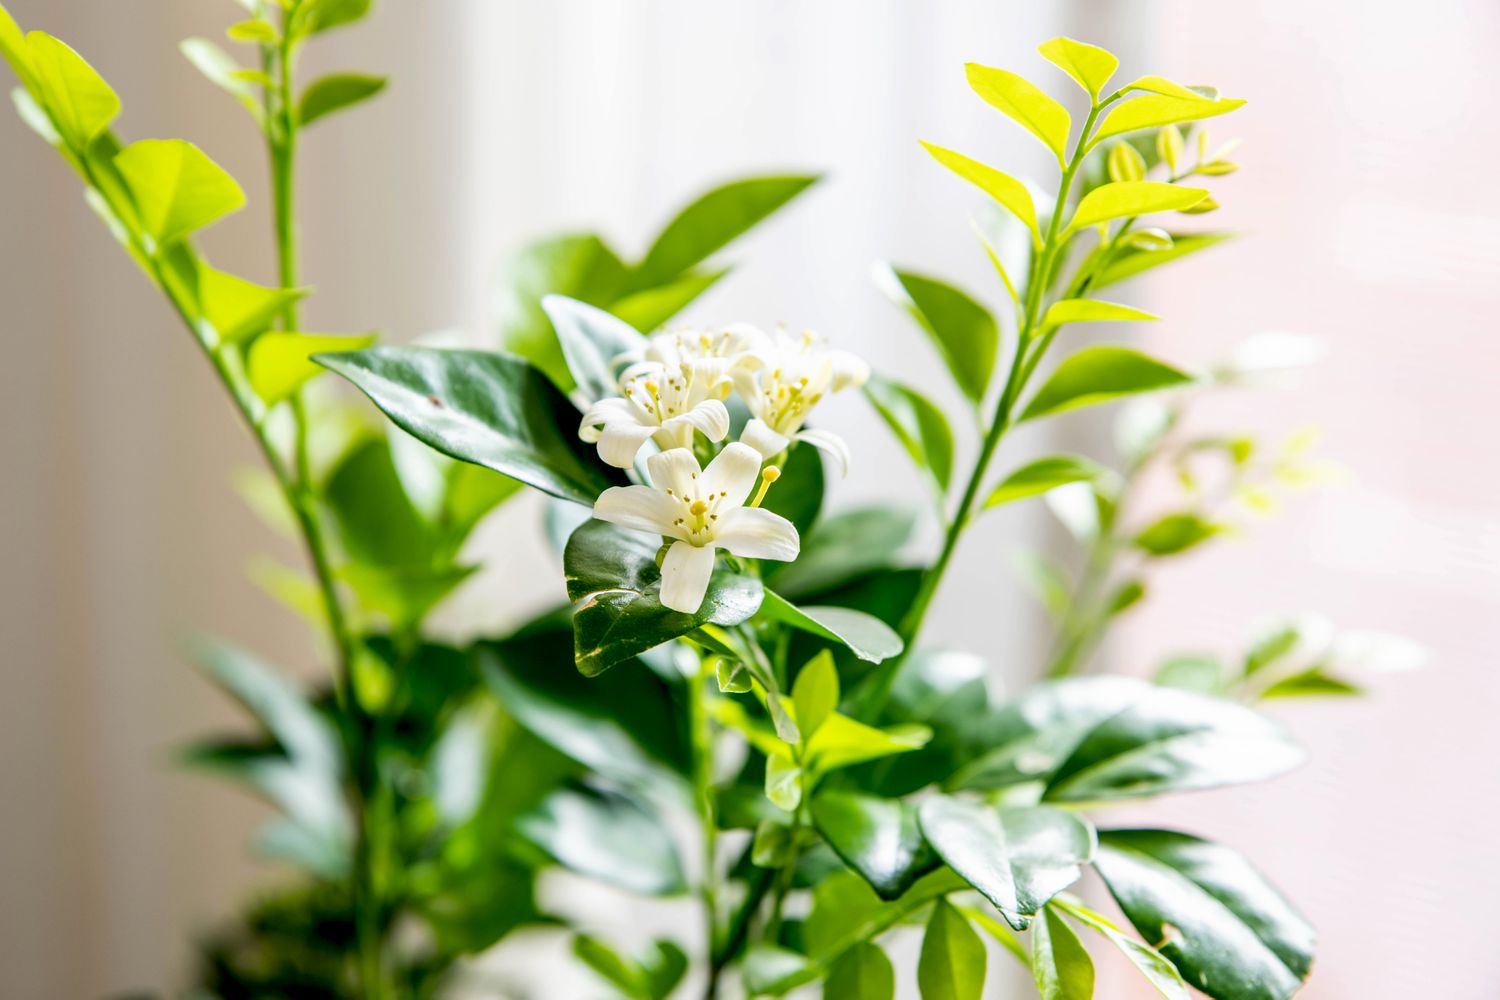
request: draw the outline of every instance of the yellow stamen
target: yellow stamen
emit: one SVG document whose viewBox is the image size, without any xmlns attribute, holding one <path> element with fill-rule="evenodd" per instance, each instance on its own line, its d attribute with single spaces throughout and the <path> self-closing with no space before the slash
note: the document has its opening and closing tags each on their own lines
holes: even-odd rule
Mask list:
<svg viewBox="0 0 1500 1000">
<path fill-rule="evenodd" d="M 775 482 L 780 478 L 781 472 L 777 466 L 767 466 L 761 473 L 761 484 L 758 491 L 749 506 L 753 508 L 758 508 L 764 499 L 771 484 Z"/>
</svg>

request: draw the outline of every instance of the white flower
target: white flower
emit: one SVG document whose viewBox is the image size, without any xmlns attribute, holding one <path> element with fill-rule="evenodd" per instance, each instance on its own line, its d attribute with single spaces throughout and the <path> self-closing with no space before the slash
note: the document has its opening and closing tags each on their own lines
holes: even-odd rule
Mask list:
<svg viewBox="0 0 1500 1000">
<path fill-rule="evenodd" d="M 634 485 L 607 489 L 594 506 L 594 517 L 632 529 L 674 538 L 661 567 L 661 602 L 666 608 L 695 614 L 702 603 L 714 566 L 716 547 L 746 558 L 793 560 L 801 550 L 797 530 L 786 518 L 761 508 L 743 506 L 760 474 L 762 458 L 753 448 L 732 442 L 702 470 L 690 449 L 670 449 L 646 458 L 652 486 Z"/>
<path fill-rule="evenodd" d="M 756 331 L 756 342 L 745 358 L 731 370 L 736 386 L 753 415 L 740 439 L 769 458 L 785 450 L 796 439 L 833 454 L 847 474 L 850 453 L 841 438 L 827 431 L 802 429 L 812 409 L 828 394 L 865 384 L 870 374 L 868 365 L 851 353 L 829 348 L 810 330 L 795 338 L 779 328 L 771 336 Z"/>
<path fill-rule="evenodd" d="M 601 459 L 613 467 L 630 468 L 644 442 L 653 438 L 662 449 L 691 448 L 695 429 L 716 443 L 727 435 L 730 417 L 723 402 L 733 387 L 721 364 L 692 361 L 663 362 L 658 355 L 629 366 L 621 375 L 622 396 L 602 399 L 590 406 L 582 420 L 579 433 L 584 442 L 596 443 Z"/>
</svg>

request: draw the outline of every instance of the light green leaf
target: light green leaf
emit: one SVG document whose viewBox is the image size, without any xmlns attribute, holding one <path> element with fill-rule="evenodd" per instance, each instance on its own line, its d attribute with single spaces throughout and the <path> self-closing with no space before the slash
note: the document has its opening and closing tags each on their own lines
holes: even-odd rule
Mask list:
<svg viewBox="0 0 1500 1000">
<path fill-rule="evenodd" d="M 35 100 L 39 100 L 42 95 L 28 44 L 24 34 L 3 4 L 0 4 L 0 54 L 11 66 L 27 93 Z"/>
<path fill-rule="evenodd" d="M 285 289 L 263 286 L 214 268 L 200 261 L 198 265 L 196 295 L 202 316 L 212 327 L 219 341 L 230 343 L 244 342 L 266 331 L 289 304 L 297 301 L 307 294 L 307 289 Z"/>
<path fill-rule="evenodd" d="M 954 446 L 952 430 L 942 410 L 916 390 L 896 381 L 873 375 L 864 387 L 864 394 L 919 468 L 929 473 L 940 496 L 945 495 L 951 480 Z"/>
<path fill-rule="evenodd" d="M 910 724 L 878 729 L 840 714 L 834 714 L 827 719 L 814 737 L 806 741 L 804 764 L 819 773 L 823 773 L 871 760 L 919 749 L 931 739 L 932 733 L 926 726 Z"/>
<path fill-rule="evenodd" d="M 996 169 L 962 154 L 927 142 L 922 142 L 923 147 L 940 163 L 959 176 L 980 188 L 1013 214 L 1031 231 L 1034 245 L 1041 246 L 1041 237 L 1034 201 L 1028 188 L 1020 181 Z"/>
<path fill-rule="evenodd" d="M 877 663 L 899 654 L 903 648 L 901 638 L 879 618 L 853 608 L 808 606 L 800 608 L 768 589 L 762 610 L 769 619 L 782 622 L 794 628 L 844 645 L 861 660 Z"/>
<path fill-rule="evenodd" d="M 1102 48 L 1065 37 L 1058 37 L 1043 43 L 1038 50 L 1044 57 L 1064 71 L 1097 102 L 1102 90 L 1118 67 L 1119 61 L 1113 54 Z"/>
<path fill-rule="evenodd" d="M 791 757 L 780 755 L 768 755 L 765 768 L 765 793 L 768 800 L 777 807 L 788 812 L 796 810 L 802 799 L 802 786 L 803 770 Z"/>
<path fill-rule="evenodd" d="M 1059 486 L 1075 482 L 1091 482 L 1107 474 L 1108 470 L 1094 462 L 1081 456 L 1059 455 L 1039 459 L 1018 469 L 996 486 L 984 503 L 986 509 L 1010 502 L 1043 494 Z"/>
<path fill-rule="evenodd" d="M 841 859 L 864 878 L 882 899 L 893 900 L 902 895 L 924 874 L 938 866 L 939 860 L 925 842 L 920 829 L 915 804 L 842 790 L 821 792 L 811 803 L 811 816 L 819 832 Z"/>
<path fill-rule="evenodd" d="M 1045 314 L 1043 327 L 1082 322 L 1115 321 L 1148 321 L 1160 319 L 1155 315 L 1129 306 L 1092 299 L 1066 299 L 1054 303 Z"/>
<path fill-rule="evenodd" d="M 645 974 L 638 964 L 622 955 L 602 940 L 588 934 L 578 934 L 573 937 L 572 950 L 575 957 L 632 1000 L 649 1000 L 651 995 L 648 991 Z"/>
<path fill-rule="evenodd" d="M 312 83 L 303 93 L 298 104 L 297 116 L 301 124 L 305 127 L 330 114 L 340 111 L 378 95 L 386 86 L 388 81 L 386 77 L 358 73 L 347 72 L 328 75 Z"/>
<path fill-rule="evenodd" d="M 1041 1000 L 1091 1000 L 1094 994 L 1095 973 L 1091 958 L 1076 934 L 1050 905 L 1033 927 L 1031 966 Z"/>
<path fill-rule="evenodd" d="M 1123 933 L 1115 924 L 1098 914 L 1069 900 L 1059 898 L 1050 904 L 1063 910 L 1083 924 L 1099 933 L 1123 953 L 1157 992 L 1167 1000 L 1190 1000 L 1188 989 L 1176 967 L 1155 949 Z"/>
<path fill-rule="evenodd" d="M 1189 88 L 1157 75 L 1148 75 L 1139 78 L 1122 89 L 1128 92 L 1138 90 L 1185 100 L 1212 100 Z"/>
<path fill-rule="evenodd" d="M 1124 280 L 1159 266 L 1208 248 L 1233 238 L 1234 234 L 1226 232 L 1217 233 L 1169 234 L 1172 244 L 1169 248 L 1152 250 L 1138 249 L 1116 254 L 1104 268 L 1097 272 L 1093 282 L 1093 288 L 1098 289 Z"/>
<path fill-rule="evenodd" d="M 588 402 L 620 395 L 618 376 L 621 357 L 644 352 L 647 341 L 635 328 L 602 309 L 559 295 L 547 295 L 540 303 L 551 321 L 569 369 L 578 390 Z"/>
<path fill-rule="evenodd" d="M 1288 1000 L 1299 991 L 1311 967 L 1315 938 L 1313 927 L 1240 855 L 1231 849 L 1184 834 L 1161 830 L 1137 829 L 1102 832 L 1095 865 L 1115 899 L 1137 930 L 1175 965 L 1190 986 L 1218 1000 Z"/>
<path fill-rule="evenodd" d="M 11 97 L 19 118 L 50 146 L 59 147 L 63 140 L 51 120 L 30 92 L 25 87 L 16 87 L 11 90 Z M 129 236 L 119 225 L 106 205 L 102 205 L 102 198 L 97 205 L 98 193 L 90 189 L 85 191 L 85 198 L 111 229 L 118 242 L 125 246 L 129 245 Z"/>
<path fill-rule="evenodd" d="M 1071 233 L 1099 223 L 1119 218 L 1134 217 L 1160 211 L 1179 211 L 1193 206 L 1208 196 L 1207 190 L 1154 181 L 1123 181 L 1104 184 L 1090 191 L 1080 202 L 1066 232 Z"/>
<path fill-rule="evenodd" d="M 1024 931 L 1048 900 L 1080 878 L 1081 866 L 1093 856 L 1096 838 L 1092 826 L 1075 814 L 1054 807 L 996 807 L 949 796 L 935 796 L 922 801 L 919 812 L 922 833 L 940 857 L 960 876 L 993 903 L 1013 928 Z"/>
<path fill-rule="evenodd" d="M 603 490 L 619 483 L 619 475 L 601 464 L 592 448 L 577 440 L 577 409 L 535 368 L 517 357 L 497 353 L 390 347 L 324 357 L 317 361 L 353 382 L 400 427 L 443 454 L 489 468 L 562 499 L 590 506 Z"/>
<path fill-rule="evenodd" d="M 655 331 L 729 273 L 728 268 L 719 270 L 690 272 L 679 279 L 662 285 L 633 292 L 610 304 L 608 311 L 637 330 L 649 332 Z"/>
<path fill-rule="evenodd" d="M 1136 547 L 1154 556 L 1161 557 L 1182 553 L 1219 534 L 1224 530 L 1222 526 L 1206 520 L 1193 512 L 1169 514 L 1159 519 L 1140 532 L 1133 541 Z"/>
<path fill-rule="evenodd" d="M 1259 694 L 1260 699 L 1269 699 L 1299 697 L 1341 697 L 1359 695 L 1363 691 L 1357 686 L 1317 668 L 1313 668 L 1278 680 Z"/>
<path fill-rule="evenodd" d="M 208 80 L 234 97 L 259 122 L 264 121 L 264 110 L 255 88 L 242 74 L 244 67 L 215 43 L 207 39 L 194 37 L 184 40 L 179 45 L 180 51 Z"/>
<path fill-rule="evenodd" d="M 84 150 L 119 114 L 122 105 L 116 93 L 88 63 L 65 43 L 43 32 L 33 31 L 26 36 L 26 49 L 29 56 L 28 69 L 35 83 L 35 91 L 63 138 L 76 150 Z M 20 58 L 11 58 L 24 84 L 28 74 L 22 71 Z"/>
<path fill-rule="evenodd" d="M 823 1000 L 892 1000 L 895 994 L 895 980 L 893 967 L 889 959 L 878 945 L 870 942 L 863 942 L 847 950 L 831 968 L 823 989 Z"/>
<path fill-rule="evenodd" d="M 246 196 L 235 180 L 197 147 L 183 139 L 141 140 L 126 147 L 116 155 L 114 162 L 130 188 L 143 229 L 160 247 L 207 226 L 244 205 Z"/>
<path fill-rule="evenodd" d="M 932 338 L 952 375 L 966 396 L 976 402 L 982 400 L 994 369 L 999 340 L 999 330 L 995 319 L 982 305 L 960 289 L 936 279 L 878 264 L 875 270 L 876 281 L 891 301 L 905 308 Z"/>
<path fill-rule="evenodd" d="M 927 925 L 919 958 L 917 979 L 922 1000 L 980 1000 L 985 980 L 987 956 L 982 941 L 960 912 L 944 899 L 939 899 L 935 904 Z"/>
<path fill-rule="evenodd" d="M 820 970 L 799 953 L 767 943 L 759 943 L 749 948 L 741 964 L 741 974 L 746 992 L 751 997 L 782 995 L 798 986 L 816 980 Z"/>
<path fill-rule="evenodd" d="M 232 25 L 226 30 L 227 37 L 233 41 L 251 44 L 275 44 L 278 40 L 277 32 L 274 26 L 267 21 L 257 18 L 251 18 Z"/>
<path fill-rule="evenodd" d="M 1032 398 L 1022 415 L 1023 421 L 1109 401 L 1128 395 L 1188 384 L 1194 379 L 1186 373 L 1132 349 L 1109 346 L 1088 347 L 1065 359 Z"/>
<path fill-rule="evenodd" d="M 1144 129 L 1204 119 L 1228 113 L 1245 105 L 1246 101 L 1235 99 L 1205 99 L 1196 95 L 1192 99 L 1153 93 L 1129 98 L 1115 105 L 1105 117 L 1089 144 L 1091 148 L 1100 142 L 1114 136 Z"/>
<path fill-rule="evenodd" d="M 792 699 L 799 731 L 804 739 L 810 739 L 837 709 L 840 695 L 838 674 L 831 653 L 824 649 L 798 672 L 792 687 Z M 767 593 L 768 604 L 776 595 Z M 793 607 L 781 601 L 786 608 Z"/>
<path fill-rule="evenodd" d="M 649 288 L 669 283 L 768 217 L 816 182 L 818 176 L 752 177 L 729 183 L 705 193 L 681 211 L 661 232 L 632 276 L 631 288 Z"/>
<path fill-rule="evenodd" d="M 247 363 L 248 374 L 252 387 L 267 405 L 271 406 L 289 397 L 310 379 L 322 373 L 324 364 L 312 360 L 313 356 L 330 352 L 358 351 L 371 346 L 377 338 L 374 334 L 352 336 L 275 331 L 270 331 L 259 336 L 250 347 Z"/>
<path fill-rule="evenodd" d="M 307 32 L 314 33 L 357 22 L 369 14 L 373 5 L 373 0 L 309 0 L 301 7 Z"/>
<path fill-rule="evenodd" d="M 965 66 L 968 83 L 979 96 L 1028 130 L 1053 152 L 1060 166 L 1065 166 L 1067 158 L 1066 148 L 1071 124 L 1070 115 L 1062 105 L 1022 77 L 1006 70 L 970 63 Z"/>
</svg>

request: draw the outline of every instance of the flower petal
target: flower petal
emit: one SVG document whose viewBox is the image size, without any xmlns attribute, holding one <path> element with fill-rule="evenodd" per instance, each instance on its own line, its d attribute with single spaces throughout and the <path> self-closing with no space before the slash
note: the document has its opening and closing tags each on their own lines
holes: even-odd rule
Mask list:
<svg viewBox="0 0 1500 1000">
<path fill-rule="evenodd" d="M 785 450 L 791 444 L 791 439 L 774 430 L 763 421 L 757 418 L 748 422 L 740 438 L 741 442 L 755 449 L 766 459 L 770 459 Z"/>
<path fill-rule="evenodd" d="M 681 537 L 683 531 L 673 522 L 681 516 L 681 505 L 660 491 L 646 486 L 632 485 L 606 489 L 595 503 L 593 512 L 595 518 L 635 530 L 662 535 Z"/>
<path fill-rule="evenodd" d="M 601 427 L 616 422 L 639 423 L 639 418 L 634 412 L 628 401 L 621 398 L 612 397 L 599 400 L 590 405 L 581 419 L 579 433 L 580 438 L 586 442 L 593 443 L 599 440 Z"/>
<path fill-rule="evenodd" d="M 784 517 L 764 509 L 740 507 L 724 513 L 717 524 L 714 539 L 715 545 L 741 557 L 790 561 L 797 559 L 800 549 L 800 540 L 795 526 Z"/>
<path fill-rule="evenodd" d="M 669 609 L 693 615 L 699 610 L 714 568 L 715 552 L 713 548 L 696 546 L 686 541 L 675 541 L 662 562 L 660 595 L 661 603 Z"/>
<path fill-rule="evenodd" d="M 642 445 L 656 432 L 657 428 L 621 420 L 606 423 L 597 441 L 598 454 L 605 463 L 614 467 L 625 469 L 631 468 Z"/>
<path fill-rule="evenodd" d="M 828 352 L 832 363 L 832 376 L 829 391 L 837 392 L 847 387 L 859 387 L 866 383 L 870 375 L 870 368 L 864 361 L 852 353 L 841 350 L 832 350 Z"/>
<path fill-rule="evenodd" d="M 721 441 L 727 435 L 729 427 L 729 413 L 722 401 L 713 398 L 702 401 L 685 414 L 670 418 L 664 423 L 664 427 L 673 427 L 682 424 L 686 424 L 702 433 L 711 441 Z"/>
<path fill-rule="evenodd" d="M 736 442 L 728 445 L 714 458 L 703 472 L 699 494 L 705 497 L 725 493 L 722 502 L 725 507 L 737 507 L 743 504 L 758 480 L 763 460 L 762 455 L 756 449 L 742 443 Z"/>
<path fill-rule="evenodd" d="M 671 448 L 646 458 L 647 469 L 653 486 L 660 490 L 670 490 L 679 497 L 696 495 L 698 486 L 696 480 L 701 471 L 699 464 L 689 448 Z"/>
<path fill-rule="evenodd" d="M 841 477 L 847 477 L 851 457 L 848 447 L 841 437 L 829 431 L 818 429 L 804 429 L 795 436 L 797 440 L 809 444 L 830 455 L 839 463 Z"/>
</svg>

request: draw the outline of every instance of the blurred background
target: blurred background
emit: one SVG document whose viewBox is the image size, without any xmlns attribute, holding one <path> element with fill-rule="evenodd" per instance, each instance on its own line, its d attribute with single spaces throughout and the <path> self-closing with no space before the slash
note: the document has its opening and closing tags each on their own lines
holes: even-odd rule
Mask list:
<svg viewBox="0 0 1500 1000">
<path fill-rule="evenodd" d="M 1198 409 L 1194 421 L 1277 436 L 1317 423 L 1324 453 L 1350 469 L 1345 481 L 1293 500 L 1275 521 L 1168 567 L 1104 653 L 1113 669 L 1145 673 L 1166 654 L 1190 648 L 1235 652 L 1264 617 L 1316 609 L 1341 627 L 1374 627 L 1414 637 L 1430 652 L 1425 670 L 1376 678 L 1367 697 L 1272 709 L 1312 751 L 1309 765 L 1277 782 L 1150 805 L 1152 822 L 1200 831 L 1244 850 L 1311 916 L 1323 939 L 1307 998 L 1500 996 L 1495 825 L 1500 816 L 1500 468 L 1493 460 L 1500 344 L 1488 328 L 1500 307 L 1500 210 L 1492 198 L 1500 10 L 1491 0 L 1246 2 L 794 2 L 387 0 L 369 25 L 328 36 L 306 69 L 357 68 L 392 76 L 388 94 L 308 136 L 303 174 L 305 273 L 318 289 L 307 310 L 314 330 L 383 329 L 394 342 L 450 328 L 489 343 L 490 279 L 506 251 L 541 233 L 598 228 L 630 253 L 693 193 L 731 176 L 782 169 L 827 171 L 823 184 L 730 253 L 738 271 L 692 307 L 687 319 L 810 325 L 955 406 L 935 353 L 869 280 L 872 261 L 886 259 L 952 279 L 998 306 L 1003 295 L 968 228 L 976 197 L 921 153 L 919 136 L 1043 177 L 1041 148 L 967 91 L 963 61 L 1011 67 L 1066 93 L 1072 86 L 1034 53 L 1037 42 L 1062 32 L 1118 51 L 1124 78 L 1156 72 L 1251 101 L 1214 133 L 1243 139 L 1241 172 L 1214 184 L 1224 206 L 1213 221 L 1248 236 L 1135 284 L 1124 295 L 1166 318 L 1138 336 L 1156 354 L 1204 365 L 1263 328 L 1320 335 L 1331 354 L 1294 392 L 1234 392 Z M 245 578 L 252 555 L 279 545 L 233 494 L 230 475 L 253 451 L 187 337 L 84 205 L 74 176 L 10 114 L 0 115 L 0 287 L 6 356 L 0 374 L 4 692 L 0 705 L 0 972 L 7 997 L 78 997 L 183 984 L 194 939 L 273 873 L 245 852 L 259 805 L 170 761 L 180 742 L 239 720 L 181 654 L 185 636 L 211 631 L 314 676 L 319 664 L 305 631 Z M 253 208 L 206 234 L 207 251 L 228 267 L 267 280 L 273 269 L 261 149 L 246 119 L 175 51 L 181 37 L 219 35 L 237 12 L 227 0 L 6 0 L 19 22 L 63 36 L 96 65 L 124 97 L 123 135 L 191 137 L 246 184 Z M 1042 620 L 1023 590 L 989 571 L 1016 547 L 1062 541 L 1040 503 L 985 517 L 960 556 L 929 634 L 982 653 L 1006 681 L 1025 684 L 1042 664 Z M 529 499 L 508 506 L 479 539 L 492 569 L 461 592 L 447 618 L 484 631 L 562 598 Z M 857 458 L 834 503 L 921 492 L 904 459 L 860 399 L 844 399 L 829 413 Z M 1091 411 L 1055 423 L 1057 439 L 1018 436 L 1010 459 L 1059 445 L 1105 454 L 1108 416 Z M 1100 995 L 1131 998 L 1140 987 L 1124 976 Z"/>
</svg>

